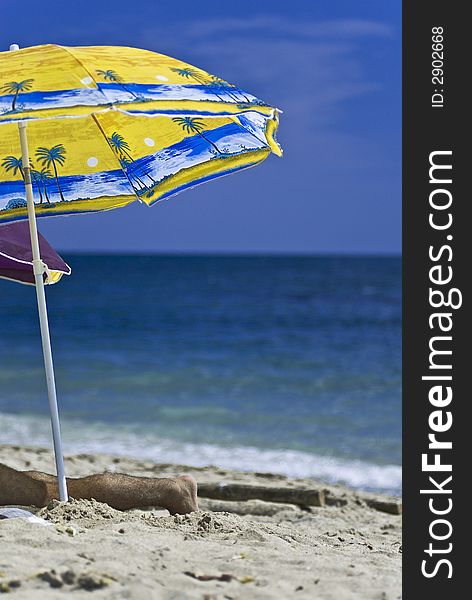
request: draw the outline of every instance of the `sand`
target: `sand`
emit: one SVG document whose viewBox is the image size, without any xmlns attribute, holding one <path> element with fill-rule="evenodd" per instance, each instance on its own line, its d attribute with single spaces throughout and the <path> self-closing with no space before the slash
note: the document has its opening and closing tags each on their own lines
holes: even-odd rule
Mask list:
<svg viewBox="0 0 472 600">
<path fill-rule="evenodd" d="M 233 502 L 199 498 L 200 510 L 192 514 L 171 516 L 165 509 L 119 511 L 93 500 L 73 500 L 66 504 L 54 501 L 46 508 L 33 511 L 48 524 L 31 523 L 23 518 L 0 520 L 0 593 L 5 592 L 18 599 L 58 599 L 70 594 L 75 598 L 192 600 L 254 599 L 391 600 L 401 598 L 401 516 L 386 513 L 371 506 L 390 506 L 391 499 L 353 491 L 346 487 L 326 485 L 312 480 L 296 480 L 272 474 L 234 472 L 212 467 L 199 468 L 155 463 L 103 454 L 83 455 L 66 457 L 67 475 L 79 476 L 108 470 L 146 476 L 168 476 L 190 472 L 200 483 L 230 482 L 275 487 L 325 489 L 328 502 L 325 507 L 308 507 L 255 500 Z M 44 449 L 0 446 L 0 462 L 19 469 L 54 471 L 52 453 Z"/>
</svg>

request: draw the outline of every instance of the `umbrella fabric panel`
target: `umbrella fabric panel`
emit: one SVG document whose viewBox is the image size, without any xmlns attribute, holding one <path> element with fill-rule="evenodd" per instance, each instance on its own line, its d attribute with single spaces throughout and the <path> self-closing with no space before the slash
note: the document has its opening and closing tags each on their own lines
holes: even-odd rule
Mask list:
<svg viewBox="0 0 472 600">
<path fill-rule="evenodd" d="M 112 105 L 131 106 L 138 112 L 147 112 L 148 103 L 153 104 L 148 110 L 156 110 L 156 103 L 164 103 L 163 110 L 175 110 L 178 103 L 178 110 L 188 112 L 196 111 L 211 114 L 221 112 L 223 105 L 226 112 L 234 113 L 255 110 L 267 115 L 272 109 L 263 101 L 220 78 L 182 61 L 157 53 L 142 49 L 110 46 L 68 47 L 49 44 L 0 54 L 0 120 L 18 120 L 24 118 L 39 118 L 75 114 L 89 114 Z"/>
<path fill-rule="evenodd" d="M 27 222 L 19 222 L 0 226 L 0 277 L 24 283 L 34 284 L 34 278 L 32 264 L 32 253 L 29 226 Z M 55 251 L 43 236 L 39 233 L 39 243 L 42 260 L 47 266 L 49 271 L 45 276 L 45 284 L 56 283 L 65 274 L 70 275 L 71 269 Z"/>
<path fill-rule="evenodd" d="M 271 148 L 265 133 L 268 119 L 263 116 L 255 129 L 242 124 L 239 119 L 231 116 L 202 117 L 182 114 L 178 116 L 163 115 L 151 117 L 139 117 L 114 111 L 99 114 L 95 116 L 121 164 L 137 196 L 149 205 L 203 182 L 259 163 L 270 154 Z"/>
<path fill-rule="evenodd" d="M 117 158 L 93 117 L 89 116 L 84 118 L 56 119 L 31 121 L 28 125 L 28 138 L 36 216 L 64 215 L 113 209 L 128 204 L 136 199 L 133 189 Z M 2 123 L 0 127 L 0 223 L 27 218 L 26 200 L 17 123 Z"/>
<path fill-rule="evenodd" d="M 107 100 L 96 86 L 90 86 L 83 82 L 89 75 L 76 59 L 64 49 L 58 46 L 50 45 L 41 45 L 14 51 L 0 52 L 0 114 L 2 119 L 16 118 L 20 115 L 55 107 L 62 108 L 64 113 L 69 112 L 71 106 L 84 105 L 93 107 L 106 104 Z"/>
<path fill-rule="evenodd" d="M 274 142 L 273 132 L 277 126 L 277 113 L 269 117 L 253 112 L 238 116 L 197 117 L 193 115 L 174 115 L 138 116 L 112 110 L 90 116 L 78 118 L 60 118 L 29 121 L 28 136 L 32 167 L 32 176 L 36 217 L 74 214 L 118 208 L 138 199 L 149 205 L 203 182 L 258 164 L 271 153 Z M 26 219 L 27 213 L 17 127 L 17 123 L 1 123 L 0 128 L 0 223 Z"/>
</svg>

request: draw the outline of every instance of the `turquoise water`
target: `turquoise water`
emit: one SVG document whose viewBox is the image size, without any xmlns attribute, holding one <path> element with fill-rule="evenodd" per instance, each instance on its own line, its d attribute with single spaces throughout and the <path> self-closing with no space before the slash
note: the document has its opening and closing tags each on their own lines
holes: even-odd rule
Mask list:
<svg viewBox="0 0 472 600">
<path fill-rule="evenodd" d="M 401 484 L 401 262 L 399 258 L 351 257 L 94 256 L 66 256 L 74 274 L 47 291 L 65 447 L 67 451 L 101 450 L 182 463 L 209 464 L 342 481 L 361 488 L 399 492 Z M 0 339 L 0 443 L 49 444 L 48 412 L 33 288 L 0 280 L 0 311 L 3 316 Z"/>
</svg>

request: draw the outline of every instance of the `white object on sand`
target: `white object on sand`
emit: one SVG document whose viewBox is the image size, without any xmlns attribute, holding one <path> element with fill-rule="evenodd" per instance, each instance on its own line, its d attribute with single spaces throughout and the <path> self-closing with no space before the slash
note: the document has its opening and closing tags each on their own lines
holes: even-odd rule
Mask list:
<svg viewBox="0 0 472 600">
<path fill-rule="evenodd" d="M 28 511 L 17 508 L 12 507 L 8 508 L 0 508 L 0 520 L 5 519 L 25 518 L 28 522 L 38 524 L 45 526 L 50 526 L 53 524 L 41 518 Z"/>
</svg>

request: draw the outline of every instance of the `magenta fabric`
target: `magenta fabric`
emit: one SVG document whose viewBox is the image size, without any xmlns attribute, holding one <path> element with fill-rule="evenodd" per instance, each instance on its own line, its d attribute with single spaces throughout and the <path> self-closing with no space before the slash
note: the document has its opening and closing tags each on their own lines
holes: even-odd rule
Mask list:
<svg viewBox="0 0 472 600">
<path fill-rule="evenodd" d="M 32 253 L 28 222 L 24 221 L 19 221 L 0 226 L 0 277 L 4 277 L 18 282 L 34 284 L 34 278 L 32 264 Z M 60 256 L 56 252 L 43 236 L 38 233 L 41 257 L 50 270 L 60 271 L 70 275 L 70 268 Z"/>
</svg>

